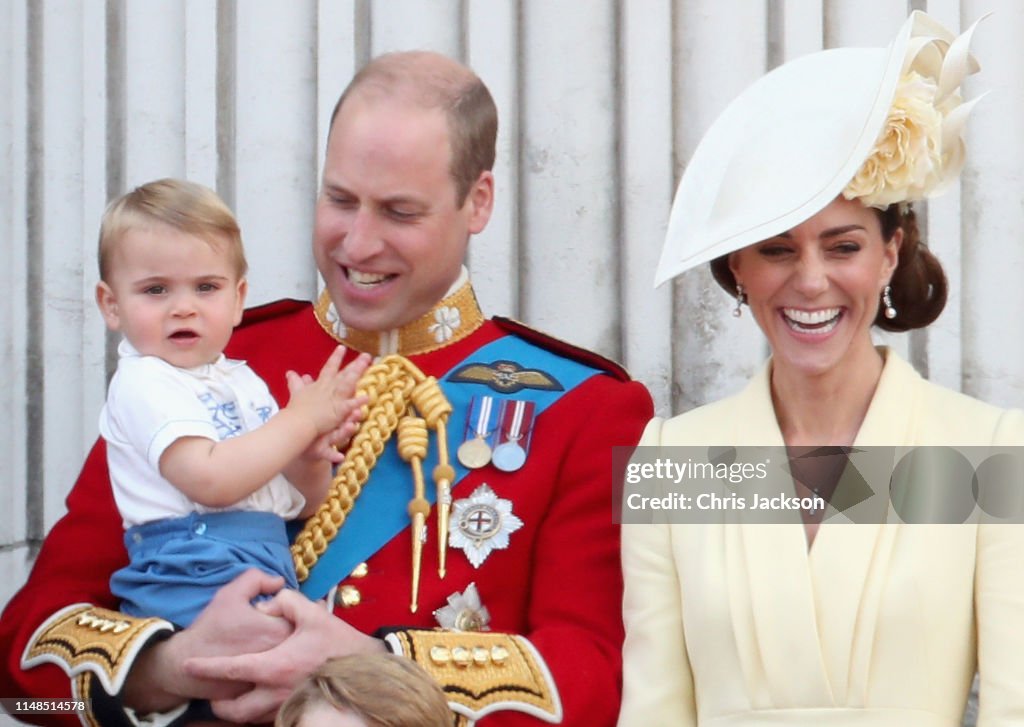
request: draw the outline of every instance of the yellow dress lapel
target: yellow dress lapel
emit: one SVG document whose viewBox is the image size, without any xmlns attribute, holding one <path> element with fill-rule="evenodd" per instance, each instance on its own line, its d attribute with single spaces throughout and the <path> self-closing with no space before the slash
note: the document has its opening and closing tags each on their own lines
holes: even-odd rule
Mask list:
<svg viewBox="0 0 1024 727">
<path fill-rule="evenodd" d="M 822 525 L 810 554 L 810 570 L 819 627 L 823 636 L 823 657 L 838 703 L 854 706 L 862 705 L 867 692 L 873 639 L 879 614 L 880 601 L 898 527 L 877 522 L 851 524 L 838 522 Z M 887 350 L 880 349 L 887 362 L 853 448 L 902 445 L 910 441 L 917 374 L 909 365 Z M 870 454 L 872 466 L 891 471 L 891 465 L 879 461 L 876 449 Z M 855 452 L 852 458 L 861 459 L 863 468 L 870 465 Z"/>
<path fill-rule="evenodd" d="M 767 703 L 779 708 L 819 706 L 833 702 L 823 661 L 812 581 L 808 567 L 806 537 L 797 515 L 791 525 L 745 523 L 726 527 L 729 550 L 736 553 L 735 568 L 730 568 L 730 604 L 736 623 L 753 623 L 753 633 L 735 633 L 745 659 L 759 659 L 760 665 L 751 664 L 747 674 L 763 674 Z M 736 443 L 750 446 L 784 446 L 772 403 L 770 388 L 770 366 L 765 366 L 736 399 Z M 748 610 L 752 617 L 740 618 Z"/>
</svg>

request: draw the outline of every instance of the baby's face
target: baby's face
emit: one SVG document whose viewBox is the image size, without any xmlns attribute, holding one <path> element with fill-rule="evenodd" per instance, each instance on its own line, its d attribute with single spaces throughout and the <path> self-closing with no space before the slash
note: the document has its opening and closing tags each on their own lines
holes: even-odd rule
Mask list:
<svg viewBox="0 0 1024 727">
<path fill-rule="evenodd" d="M 339 710 L 330 705 L 321 702 L 310 705 L 299 721 L 299 727 L 368 727 L 366 722 L 359 716 L 348 710 Z"/>
<path fill-rule="evenodd" d="M 246 290 L 246 280 L 238 276 L 224 240 L 209 241 L 162 224 L 128 230 L 112 252 L 110 280 L 97 286 L 97 300 L 108 326 L 113 330 L 120 331 L 141 354 L 156 356 L 179 368 L 191 368 L 216 361 L 241 318 Z"/>
</svg>

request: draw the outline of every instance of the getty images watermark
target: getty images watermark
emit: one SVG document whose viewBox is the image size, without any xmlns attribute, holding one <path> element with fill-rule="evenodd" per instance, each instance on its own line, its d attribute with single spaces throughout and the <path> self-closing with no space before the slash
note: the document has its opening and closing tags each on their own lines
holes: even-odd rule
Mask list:
<svg viewBox="0 0 1024 727">
<path fill-rule="evenodd" d="M 827 523 L 1024 523 L 1024 446 L 1018 447 L 665 447 L 615 447 L 613 460 L 616 488 L 613 497 L 616 522 L 628 524 L 655 523 L 788 523 L 810 518 Z"/>
</svg>

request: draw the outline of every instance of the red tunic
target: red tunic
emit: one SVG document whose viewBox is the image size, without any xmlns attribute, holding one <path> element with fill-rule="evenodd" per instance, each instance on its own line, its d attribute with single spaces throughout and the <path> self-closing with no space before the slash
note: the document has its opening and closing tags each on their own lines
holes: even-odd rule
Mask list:
<svg viewBox="0 0 1024 727">
<path fill-rule="evenodd" d="M 517 329 L 515 334 L 535 339 L 533 343 L 601 370 L 550 406 L 535 422 L 529 455 L 522 469 L 508 474 L 490 466 L 470 472 L 452 495 L 457 501 L 485 482 L 502 498 L 510 500 L 524 527 L 511 534 L 509 548 L 494 551 L 477 570 L 460 549 L 449 549 L 446 579 L 438 579 L 435 532 L 424 552 L 418 613 L 409 613 L 410 553 L 408 528 L 369 558 L 365 577 L 341 580 L 359 589 L 360 605 L 336 608 L 336 614 L 367 634 L 387 625 L 429 629 L 437 626 L 432 611 L 445 605 L 447 596 L 474 583 L 491 616 L 490 630 L 524 635 L 539 652 L 552 674 L 564 712 L 563 724 L 596 727 L 616 723 L 621 683 L 621 581 L 618 528 L 611 520 L 611 446 L 635 444 L 652 413 L 651 399 L 642 385 L 631 381 L 618 367 L 593 354 Z M 43 664 L 26 670 L 21 667 L 22 653 L 36 629 L 61 608 L 81 602 L 117 609 L 107 584 L 112 572 L 126 563 L 120 520 L 111 493 L 101 441 L 92 450 L 67 501 L 68 511 L 47 537 L 26 585 L 9 603 L 0 620 L 0 643 L 5 651 L 0 679 L 0 693 L 5 696 L 66 697 L 71 694 L 68 676 L 55 664 Z M 226 352 L 229 357 L 244 359 L 265 379 L 279 402 L 287 402 L 286 369 L 315 374 L 337 343 L 321 328 L 308 303 L 284 301 L 249 311 Z M 478 348 L 510 332 L 512 325 L 490 320 L 466 338 L 435 351 L 409 357 L 425 374 L 440 377 Z M 482 718 L 478 724 L 488 727 L 540 724 L 538 719 L 511 709 Z M 49 725 L 58 723 L 56 716 L 38 717 Z M 80 724 L 76 716 L 66 715 L 66 724 Z"/>
</svg>

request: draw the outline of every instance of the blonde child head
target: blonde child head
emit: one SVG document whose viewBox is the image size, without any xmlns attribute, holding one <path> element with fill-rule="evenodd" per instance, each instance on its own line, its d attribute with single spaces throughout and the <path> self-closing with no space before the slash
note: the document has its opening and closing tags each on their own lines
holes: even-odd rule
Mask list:
<svg viewBox="0 0 1024 727">
<path fill-rule="evenodd" d="M 230 209 L 214 191 L 202 185 L 184 180 L 166 178 L 144 184 L 114 200 L 107 206 L 101 222 L 98 253 L 100 279 L 108 283 L 112 272 L 114 252 L 118 244 L 129 230 L 156 225 L 162 225 L 204 239 L 210 244 L 224 244 L 238 278 L 246 276 L 247 268 L 239 225 Z"/>
<path fill-rule="evenodd" d="M 274 727 L 416 727 L 449 727 L 452 723 L 452 716 L 442 689 L 423 669 L 410 660 L 394 655 L 377 654 L 348 656 L 329 660 L 305 680 L 281 706 Z"/>
<path fill-rule="evenodd" d="M 212 363 L 221 355 L 241 317 L 247 292 L 246 265 L 239 227 L 229 208 L 212 190 L 195 183 L 173 179 L 162 179 L 142 185 L 112 202 L 105 211 L 101 224 L 98 255 L 100 278 L 96 291 L 97 303 L 109 329 L 120 332 L 140 355 L 156 356 L 181 369 Z"/>
</svg>

